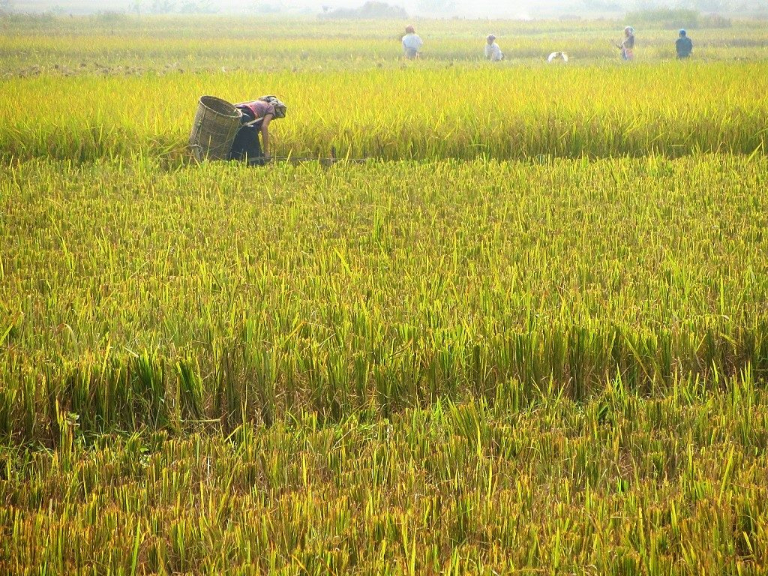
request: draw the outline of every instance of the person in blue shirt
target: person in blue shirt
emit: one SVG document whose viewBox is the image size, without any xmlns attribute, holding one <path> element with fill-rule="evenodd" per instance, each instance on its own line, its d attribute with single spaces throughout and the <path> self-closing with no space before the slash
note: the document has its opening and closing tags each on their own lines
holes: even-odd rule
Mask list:
<svg viewBox="0 0 768 576">
<path fill-rule="evenodd" d="M 691 39 L 687 37 L 686 29 L 681 29 L 679 32 L 679 37 L 676 42 L 676 50 L 678 59 L 683 59 L 688 58 L 691 54 L 693 45 Z"/>
</svg>

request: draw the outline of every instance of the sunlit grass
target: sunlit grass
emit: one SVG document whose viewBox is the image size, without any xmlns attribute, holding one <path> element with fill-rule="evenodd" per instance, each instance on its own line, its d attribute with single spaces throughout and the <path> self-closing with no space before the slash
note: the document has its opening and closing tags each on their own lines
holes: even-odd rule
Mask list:
<svg viewBox="0 0 768 576">
<path fill-rule="evenodd" d="M 522 391 L 513 380 L 494 397 L 461 404 L 437 402 L 427 408 L 404 411 L 385 421 L 356 414 L 329 428 L 308 412 L 261 430 L 245 424 L 226 437 L 203 435 L 174 438 L 164 433 L 100 437 L 88 446 L 77 440 L 77 419 L 62 417 L 61 443 L 55 452 L 2 452 L 0 527 L 5 528 L 0 568 L 14 574 L 34 573 L 44 565 L 49 574 L 89 573 L 94 567 L 115 573 L 242 573 L 373 574 L 563 572 L 627 575 L 714 573 L 760 574 L 768 561 L 765 526 L 768 519 L 764 448 L 768 435 L 765 391 L 748 374 L 725 382 L 729 392 L 708 392 L 692 382 L 681 383 L 674 394 L 649 400 L 623 390 L 620 381 L 610 383 L 586 404 L 542 393 L 518 404 Z"/>
<path fill-rule="evenodd" d="M 333 146 L 343 156 L 395 159 L 491 158 L 506 159 L 546 156 L 593 157 L 655 154 L 678 156 L 699 152 L 751 153 L 765 148 L 768 101 L 762 80 L 768 72 L 766 64 L 669 64 L 653 66 L 566 68 L 476 68 L 420 69 L 418 63 L 396 71 L 260 74 L 257 81 L 247 72 L 167 76 L 58 78 L 50 76 L 5 82 L 0 119 L 0 153 L 6 160 L 45 157 L 80 160 L 148 155 L 182 159 L 198 100 L 205 93 L 237 102 L 267 93 L 277 93 L 288 105 L 288 117 L 274 124 L 275 150 L 279 155 L 328 156 Z"/>
<path fill-rule="evenodd" d="M 466 574 L 763 574 L 768 563 L 766 375 L 768 371 L 768 223 L 764 28 L 741 21 L 729 30 L 696 30 L 696 60 L 670 63 L 667 31 L 642 31 L 637 63 L 621 65 L 608 41 L 618 23 L 492 23 L 511 59 L 493 67 L 472 51 L 492 22 L 416 22 L 429 44 L 422 62 L 399 60 L 399 23 L 265 22 L 257 30 L 248 20 L 138 19 L 105 15 L 95 19 L 4 19 L 0 51 L 0 357 L 0 574 Z M 235 101 L 278 93 L 289 106 L 288 118 L 272 124 L 276 155 L 370 157 L 366 163 L 275 163 L 263 168 L 191 161 L 185 146 L 199 95 L 212 94 Z M 566 39 L 574 60 L 567 66 L 544 66 L 541 51 Z"/>
<path fill-rule="evenodd" d="M 488 162 L 390 163 L 332 167 L 280 165 L 257 171 L 222 164 L 163 171 L 155 164 L 98 163 L 69 168 L 65 163 L 32 162 L 5 169 L 3 247 L 4 357 L 6 361 L 3 431 L 30 438 L 49 435 L 54 426 L 53 399 L 81 416 L 84 429 L 182 426 L 185 419 L 263 420 L 301 406 L 333 419 L 372 406 L 383 414 L 448 396 L 487 395 L 513 377 L 531 387 L 553 387 L 579 399 L 619 374 L 636 391 L 670 390 L 676 378 L 699 375 L 707 381 L 751 367 L 762 378 L 767 358 L 765 237 L 765 159 L 703 156 L 674 161 L 654 156 L 638 160 L 560 161 L 538 165 Z"/>
</svg>

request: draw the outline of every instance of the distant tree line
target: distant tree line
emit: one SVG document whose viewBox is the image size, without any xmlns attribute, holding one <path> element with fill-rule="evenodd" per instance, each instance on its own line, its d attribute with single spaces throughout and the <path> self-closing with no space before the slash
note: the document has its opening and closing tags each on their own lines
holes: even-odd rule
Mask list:
<svg viewBox="0 0 768 576">
<path fill-rule="evenodd" d="M 675 9 L 662 8 L 658 9 L 648 9 L 627 13 L 626 21 L 635 24 L 653 25 L 658 28 L 674 29 L 685 28 L 691 29 L 702 28 L 726 28 L 731 26 L 731 20 L 722 16 L 714 14 L 703 14 L 696 10 L 688 9 Z"/>
<path fill-rule="evenodd" d="M 218 12 L 218 9 L 211 0 L 182 0 L 177 2 L 176 0 L 153 0 L 149 6 L 147 12 L 153 14 L 171 14 L 175 13 L 186 14 L 210 14 Z"/>
<path fill-rule="evenodd" d="M 676 3 L 665 0 L 582 0 L 582 5 L 588 13 L 612 13 L 623 14 L 628 12 L 632 14 L 645 13 L 658 13 L 658 17 L 667 18 L 670 14 L 662 14 L 664 11 L 681 14 L 685 12 L 702 12 L 707 14 L 750 15 L 768 14 L 768 4 L 763 0 L 680 0 Z"/>
<path fill-rule="evenodd" d="M 390 5 L 386 3 L 377 1 L 368 1 L 360 7 L 348 9 L 344 8 L 324 11 L 320 16 L 321 18 L 338 19 L 404 19 L 408 17 L 407 13 L 402 7 Z"/>
</svg>

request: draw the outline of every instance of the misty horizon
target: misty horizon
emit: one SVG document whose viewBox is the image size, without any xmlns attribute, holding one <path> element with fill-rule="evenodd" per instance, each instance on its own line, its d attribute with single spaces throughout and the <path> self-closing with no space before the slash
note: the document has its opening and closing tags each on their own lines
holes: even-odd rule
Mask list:
<svg viewBox="0 0 768 576">
<path fill-rule="evenodd" d="M 620 16 L 627 12 L 653 8 L 692 9 L 704 12 L 719 12 L 734 15 L 746 15 L 765 14 L 767 7 L 758 0 L 682 0 L 670 2 L 644 2 L 640 0 L 549 0 L 512 3 L 498 0 L 392 0 L 384 3 L 403 8 L 410 17 L 429 17 L 446 18 L 455 17 L 501 19 L 535 19 L 568 16 L 588 18 L 598 16 Z M 264 14 L 307 15 L 328 13 L 336 9 L 360 8 L 367 0 L 120 0 L 109 2 L 94 0 L 5 0 L 14 12 L 36 13 L 51 12 L 61 14 L 85 15 L 101 12 L 139 12 L 145 14 L 184 11 L 196 6 L 217 14 Z"/>
</svg>

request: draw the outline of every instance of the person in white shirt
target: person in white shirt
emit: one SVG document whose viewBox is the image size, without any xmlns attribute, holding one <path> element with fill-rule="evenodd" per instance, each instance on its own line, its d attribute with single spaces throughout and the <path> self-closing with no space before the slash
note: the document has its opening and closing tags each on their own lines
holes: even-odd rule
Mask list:
<svg viewBox="0 0 768 576">
<path fill-rule="evenodd" d="M 487 36 L 487 43 L 485 47 L 485 55 L 486 59 L 494 62 L 503 60 L 504 56 L 499 46 L 495 41 L 496 37 L 492 34 Z"/>
<path fill-rule="evenodd" d="M 548 56 L 547 61 L 549 63 L 558 62 L 562 61 L 563 62 L 568 62 L 569 59 L 567 53 L 559 51 L 557 52 L 553 52 Z"/>
<path fill-rule="evenodd" d="M 405 57 L 411 59 L 419 58 L 419 53 L 423 42 L 420 37 L 416 34 L 413 26 L 410 25 L 405 28 L 406 34 L 402 39 L 402 43 L 404 51 Z"/>
</svg>

